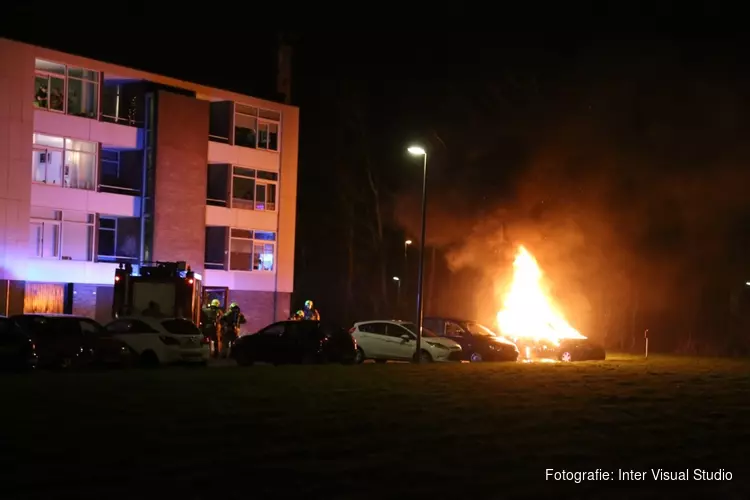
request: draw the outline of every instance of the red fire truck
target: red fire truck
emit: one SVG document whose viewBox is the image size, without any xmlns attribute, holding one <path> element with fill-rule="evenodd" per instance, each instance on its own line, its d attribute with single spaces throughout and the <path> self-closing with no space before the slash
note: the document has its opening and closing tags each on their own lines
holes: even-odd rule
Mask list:
<svg viewBox="0 0 750 500">
<path fill-rule="evenodd" d="M 191 319 L 196 325 L 200 324 L 200 316 L 202 304 L 202 279 L 199 273 L 194 273 L 186 262 L 145 262 L 138 265 L 123 262 L 115 272 L 112 316 L 115 318 L 132 315 L 155 313 L 168 317 Z"/>
</svg>

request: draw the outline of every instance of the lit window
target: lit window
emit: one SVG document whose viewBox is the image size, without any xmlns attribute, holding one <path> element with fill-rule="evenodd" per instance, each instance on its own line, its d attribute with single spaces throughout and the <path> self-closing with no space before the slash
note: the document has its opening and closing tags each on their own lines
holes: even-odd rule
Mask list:
<svg viewBox="0 0 750 500">
<path fill-rule="evenodd" d="M 32 178 L 34 182 L 77 189 L 96 190 L 97 156 L 98 147 L 97 143 L 35 133 L 33 137 L 32 168 Z"/>
<path fill-rule="evenodd" d="M 230 270 L 241 271 L 274 271 L 275 248 L 276 234 L 273 232 L 257 231 L 238 229 L 231 229 L 230 236 Z"/>
</svg>

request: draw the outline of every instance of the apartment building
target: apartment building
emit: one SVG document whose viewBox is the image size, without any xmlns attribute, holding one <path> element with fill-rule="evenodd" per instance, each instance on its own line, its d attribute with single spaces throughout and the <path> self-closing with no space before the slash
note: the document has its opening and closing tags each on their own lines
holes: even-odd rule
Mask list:
<svg viewBox="0 0 750 500">
<path fill-rule="evenodd" d="M 184 261 L 202 276 L 206 297 L 238 302 L 253 327 L 289 316 L 294 268 L 299 109 L 289 106 L 0 38 L 0 314 L 47 312 L 84 314 L 102 321 L 110 319 L 115 268 L 122 262 Z"/>
</svg>

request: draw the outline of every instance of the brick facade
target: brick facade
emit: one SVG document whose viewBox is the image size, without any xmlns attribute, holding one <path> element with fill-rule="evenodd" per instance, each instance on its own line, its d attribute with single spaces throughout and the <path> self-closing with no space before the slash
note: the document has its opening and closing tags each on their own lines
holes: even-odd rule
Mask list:
<svg viewBox="0 0 750 500">
<path fill-rule="evenodd" d="M 228 301 L 237 303 L 245 316 L 247 323 L 242 329 L 251 332 L 256 331 L 265 326 L 273 322 L 287 319 L 290 315 L 290 306 L 291 294 L 284 292 L 276 292 L 276 311 L 274 315 L 274 292 L 249 291 L 241 290 L 230 290 Z"/>
<path fill-rule="evenodd" d="M 77 284 L 73 284 L 73 295 L 72 314 L 84 316 L 91 318 L 95 318 L 96 314 L 97 296 L 97 285 Z"/>
<path fill-rule="evenodd" d="M 164 91 L 158 93 L 158 112 L 155 179 L 154 238 L 154 261 L 184 261 L 198 272 L 203 272 L 205 245 L 205 230 L 209 117 L 209 102 Z"/>
</svg>

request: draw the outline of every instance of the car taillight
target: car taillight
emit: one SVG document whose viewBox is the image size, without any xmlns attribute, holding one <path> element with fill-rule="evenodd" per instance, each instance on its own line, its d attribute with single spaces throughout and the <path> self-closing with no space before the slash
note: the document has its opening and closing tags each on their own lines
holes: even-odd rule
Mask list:
<svg viewBox="0 0 750 500">
<path fill-rule="evenodd" d="M 356 327 L 353 327 L 349 329 L 348 333 L 351 334 L 352 334 L 356 331 Z"/>
<path fill-rule="evenodd" d="M 210 344 L 210 338 L 206 336 L 207 337 L 203 337 L 201 341 L 201 344 L 207 345 Z"/>
<path fill-rule="evenodd" d="M 160 340 L 166 345 L 179 345 L 179 341 L 171 337 L 165 336 L 159 336 Z"/>
</svg>

